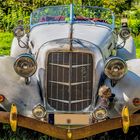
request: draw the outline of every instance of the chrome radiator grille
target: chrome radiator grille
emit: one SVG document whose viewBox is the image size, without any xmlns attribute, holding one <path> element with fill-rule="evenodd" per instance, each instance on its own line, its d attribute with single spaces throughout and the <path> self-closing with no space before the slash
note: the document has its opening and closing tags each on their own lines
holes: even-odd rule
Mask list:
<svg viewBox="0 0 140 140">
<path fill-rule="evenodd" d="M 51 52 L 48 57 L 47 70 L 47 100 L 49 105 L 55 109 L 61 111 L 79 111 L 87 107 L 91 104 L 92 94 L 92 89 L 93 69 L 93 60 L 91 55 L 89 54 L 78 52 Z"/>
</svg>

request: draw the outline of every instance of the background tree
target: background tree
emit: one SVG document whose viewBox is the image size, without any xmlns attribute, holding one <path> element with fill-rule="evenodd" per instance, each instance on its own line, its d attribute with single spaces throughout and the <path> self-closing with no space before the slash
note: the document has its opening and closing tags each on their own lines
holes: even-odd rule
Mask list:
<svg viewBox="0 0 140 140">
<path fill-rule="evenodd" d="M 29 17 L 31 12 L 35 9 L 39 7 L 41 7 L 51 5 L 55 5 L 70 4 L 70 0 L 0 0 L 0 30 L 9 31 L 11 31 L 17 23 L 18 20 L 23 19 L 25 24 L 29 24 Z M 125 11 L 129 16 L 127 17 L 132 17 L 130 12 L 126 12 L 129 10 L 134 11 L 132 15 L 134 15 L 135 12 L 135 17 L 138 17 L 139 13 L 140 6 L 139 4 L 140 0 L 73 0 L 73 1 L 76 5 L 80 5 L 97 6 L 102 6 L 108 8 L 110 8 L 116 15 L 116 17 L 120 17 L 118 19 L 122 18 L 119 16 Z M 135 28 L 135 26 L 134 24 L 133 28 Z M 138 28 L 138 26 L 136 26 L 136 28 Z M 119 23 L 118 21 L 117 23 Z M 135 29 L 137 30 L 139 29 Z"/>
</svg>

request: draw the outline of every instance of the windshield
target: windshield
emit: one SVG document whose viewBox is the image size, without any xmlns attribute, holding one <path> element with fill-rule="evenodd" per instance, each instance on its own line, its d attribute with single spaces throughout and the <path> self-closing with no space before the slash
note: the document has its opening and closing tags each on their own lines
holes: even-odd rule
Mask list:
<svg viewBox="0 0 140 140">
<path fill-rule="evenodd" d="M 112 12 L 109 9 L 97 7 L 87 6 L 78 6 L 70 5 L 66 5 L 64 6 L 51 6 L 40 8 L 34 11 L 31 15 L 30 24 L 31 28 L 39 24 L 46 24 L 63 23 L 68 23 L 66 22 L 75 23 L 89 23 L 94 24 L 98 22 L 100 24 L 107 24 L 112 28 L 114 28 L 114 16 Z"/>
</svg>

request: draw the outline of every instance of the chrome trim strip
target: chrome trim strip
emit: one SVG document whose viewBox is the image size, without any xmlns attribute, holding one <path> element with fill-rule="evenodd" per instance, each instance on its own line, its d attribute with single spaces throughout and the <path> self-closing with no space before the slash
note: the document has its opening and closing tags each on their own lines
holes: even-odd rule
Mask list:
<svg viewBox="0 0 140 140">
<path fill-rule="evenodd" d="M 77 100 L 71 101 L 71 104 L 76 103 L 78 103 L 86 101 L 90 101 L 92 99 L 84 99 L 82 100 Z M 54 101 L 56 101 L 61 102 L 69 104 L 69 101 L 65 100 L 56 99 L 52 98 L 47 98 Z"/>
<path fill-rule="evenodd" d="M 52 63 L 48 63 L 51 65 L 62 67 L 66 68 L 70 68 L 70 65 L 65 65 Z M 72 65 L 72 68 L 84 67 L 85 66 L 90 66 L 92 64 L 83 64 L 81 65 Z"/>
<path fill-rule="evenodd" d="M 69 86 L 69 83 L 63 82 L 51 81 L 49 81 L 49 82 L 57 84 Z M 71 86 L 82 85 L 80 84 L 89 83 L 92 81 L 85 81 L 83 82 L 71 83 Z"/>
</svg>

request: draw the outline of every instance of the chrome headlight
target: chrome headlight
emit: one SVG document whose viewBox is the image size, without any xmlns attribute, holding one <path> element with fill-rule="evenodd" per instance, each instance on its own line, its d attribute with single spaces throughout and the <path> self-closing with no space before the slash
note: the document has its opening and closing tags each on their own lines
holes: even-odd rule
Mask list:
<svg viewBox="0 0 140 140">
<path fill-rule="evenodd" d="M 38 118 L 39 119 L 44 118 L 46 114 L 46 109 L 45 111 L 44 105 L 43 107 L 40 103 L 39 105 L 35 106 L 32 111 L 34 117 Z"/>
<path fill-rule="evenodd" d="M 104 72 L 108 78 L 110 78 L 112 80 L 119 80 L 120 79 L 126 74 L 127 70 L 127 65 L 125 61 L 118 57 L 114 57 L 110 58 L 110 59 L 106 61 L 105 66 Z"/>
<path fill-rule="evenodd" d="M 130 32 L 129 28 L 127 27 L 123 27 L 120 32 L 119 35 L 121 38 L 125 40 L 129 38 L 131 33 Z"/>
<path fill-rule="evenodd" d="M 14 32 L 14 36 L 18 38 L 20 38 L 24 36 L 25 32 L 24 28 L 22 27 L 24 26 L 19 26 L 15 28 L 13 32 Z"/>
<path fill-rule="evenodd" d="M 93 116 L 94 114 L 95 119 L 100 120 L 106 119 L 108 115 L 108 113 L 106 109 L 107 108 L 101 107 L 100 107 L 95 110 Z"/>
<path fill-rule="evenodd" d="M 18 56 L 14 64 L 14 68 L 17 74 L 21 76 L 26 78 L 30 77 L 35 73 L 37 68 L 37 64 L 34 58 L 31 54 L 22 54 Z"/>
</svg>

